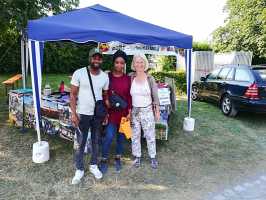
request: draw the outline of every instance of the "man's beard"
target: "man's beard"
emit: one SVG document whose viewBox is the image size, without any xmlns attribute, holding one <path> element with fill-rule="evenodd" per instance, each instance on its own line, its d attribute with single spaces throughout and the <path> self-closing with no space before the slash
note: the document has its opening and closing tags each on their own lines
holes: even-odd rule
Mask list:
<svg viewBox="0 0 266 200">
<path fill-rule="evenodd" d="M 96 65 L 92 63 L 90 64 L 91 68 L 98 69 L 102 68 L 101 67 L 101 64 L 96 64 Z"/>
</svg>

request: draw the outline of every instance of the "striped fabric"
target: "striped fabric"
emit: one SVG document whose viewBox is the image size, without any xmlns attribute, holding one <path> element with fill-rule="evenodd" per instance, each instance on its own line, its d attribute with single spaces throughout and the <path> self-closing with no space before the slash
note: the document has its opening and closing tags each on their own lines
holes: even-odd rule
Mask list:
<svg viewBox="0 0 266 200">
<path fill-rule="evenodd" d="M 186 70 L 186 74 L 187 90 L 188 106 L 187 108 L 189 117 L 191 117 L 191 103 L 192 105 L 191 96 L 192 79 L 192 74 L 191 61 L 192 53 L 192 49 L 186 49 L 185 52 L 185 58 Z"/>
<path fill-rule="evenodd" d="M 29 40 L 29 45 L 30 65 L 31 75 L 32 85 L 33 99 L 34 105 L 36 129 L 39 143 L 41 141 L 40 130 L 40 122 L 41 118 L 40 111 L 41 88 L 42 78 L 42 70 L 43 54 L 43 50 L 44 46 L 43 42 Z"/>
</svg>

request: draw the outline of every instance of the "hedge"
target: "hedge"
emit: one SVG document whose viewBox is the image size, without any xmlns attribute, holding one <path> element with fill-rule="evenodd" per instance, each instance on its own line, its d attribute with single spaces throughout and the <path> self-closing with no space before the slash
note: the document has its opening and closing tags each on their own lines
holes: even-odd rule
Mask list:
<svg viewBox="0 0 266 200">
<path fill-rule="evenodd" d="M 186 76 L 185 71 L 170 71 L 164 72 L 166 71 L 161 71 L 159 72 L 151 72 L 151 73 L 157 81 L 163 82 L 165 81 L 165 77 L 173 78 L 175 81 L 175 85 L 178 93 L 186 93 Z"/>
</svg>

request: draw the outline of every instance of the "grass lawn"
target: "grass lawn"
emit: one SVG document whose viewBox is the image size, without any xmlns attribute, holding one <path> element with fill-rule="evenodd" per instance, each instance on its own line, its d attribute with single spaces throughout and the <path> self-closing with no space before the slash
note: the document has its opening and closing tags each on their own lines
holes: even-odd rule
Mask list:
<svg viewBox="0 0 266 200">
<path fill-rule="evenodd" d="M 171 116 L 169 141 L 158 141 L 157 146 L 159 165 L 159 170 L 151 170 L 145 144 L 143 148 L 144 162 L 140 169 L 131 168 L 130 142 L 127 143 L 123 169 L 120 174 L 115 173 L 112 165 L 103 180 L 97 182 L 86 170 L 86 176 L 81 184 L 77 186 L 70 185 L 71 179 L 74 172 L 72 160 L 73 156 L 72 143 L 59 138 L 44 135 L 43 140 L 49 141 L 51 158 L 49 162 L 42 164 L 32 164 L 31 155 L 32 145 L 37 139 L 35 132 L 31 130 L 24 134 L 18 129 L 10 126 L 7 121 L 8 115 L 8 107 L 3 96 L 3 89 L 1 84 L 0 112 L 0 199 L 123 199 L 172 199 L 193 200 L 202 199 L 210 192 L 218 190 L 222 187 L 229 186 L 241 182 L 244 178 L 260 173 L 266 173 L 266 115 L 259 115 L 247 113 L 242 113 L 236 118 L 230 118 L 223 116 L 219 109 L 214 105 L 202 102 L 193 102 L 193 110 L 192 115 L 196 120 L 195 131 L 191 134 L 184 133 L 182 129 L 183 119 L 186 115 L 186 101 L 178 100 L 178 111 Z M 65 84 L 69 80 L 67 76 L 51 75 L 46 79 L 55 89 L 64 76 Z M 7 77 L 0 75 L 0 82 Z"/>
</svg>

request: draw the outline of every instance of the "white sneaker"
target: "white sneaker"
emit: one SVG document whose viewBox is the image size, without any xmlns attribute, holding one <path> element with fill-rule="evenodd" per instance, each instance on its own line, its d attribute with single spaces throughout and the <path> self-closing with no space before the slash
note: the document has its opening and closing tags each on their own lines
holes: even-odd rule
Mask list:
<svg viewBox="0 0 266 200">
<path fill-rule="evenodd" d="M 82 170 L 76 170 L 75 175 L 72 180 L 71 184 L 74 185 L 79 184 L 80 183 L 82 178 L 83 178 L 84 174 L 84 171 Z"/>
<path fill-rule="evenodd" d="M 96 179 L 101 179 L 103 176 L 97 165 L 90 165 L 90 168 L 89 169 L 92 174 L 93 174 Z"/>
</svg>

